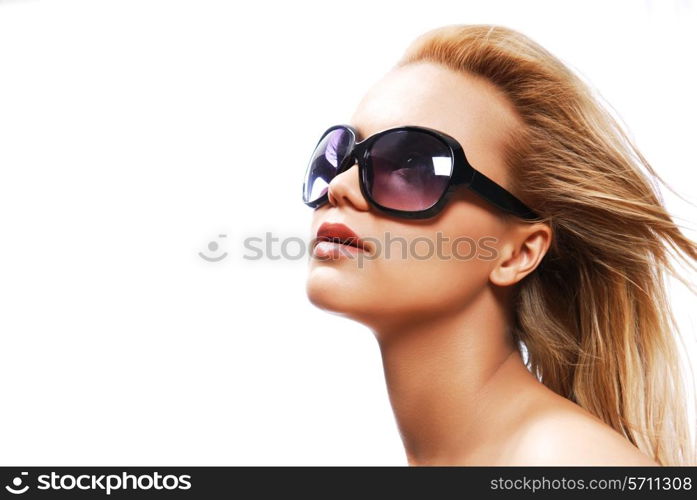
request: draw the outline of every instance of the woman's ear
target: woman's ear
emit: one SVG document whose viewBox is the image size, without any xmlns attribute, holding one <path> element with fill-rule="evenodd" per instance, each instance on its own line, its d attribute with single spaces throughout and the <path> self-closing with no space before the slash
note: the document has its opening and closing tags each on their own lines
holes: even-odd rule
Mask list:
<svg viewBox="0 0 697 500">
<path fill-rule="evenodd" d="M 521 280 L 538 266 L 551 244 L 552 231 L 549 225 L 545 223 L 535 223 L 533 224 L 520 224 L 511 230 L 508 240 L 499 248 L 499 256 L 494 267 L 490 273 L 490 281 L 499 286 L 510 286 Z"/>
</svg>

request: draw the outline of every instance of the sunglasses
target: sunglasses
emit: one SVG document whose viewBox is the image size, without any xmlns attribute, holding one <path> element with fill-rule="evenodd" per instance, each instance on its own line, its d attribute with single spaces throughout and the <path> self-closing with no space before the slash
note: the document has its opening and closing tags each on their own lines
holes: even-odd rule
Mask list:
<svg viewBox="0 0 697 500">
<path fill-rule="evenodd" d="M 366 200 L 379 211 L 393 216 L 412 219 L 423 219 L 435 216 L 444 208 L 451 193 L 461 186 L 465 186 L 497 208 L 525 219 L 537 219 L 539 216 L 511 193 L 470 165 L 459 142 L 447 134 L 430 128 L 418 126 L 404 126 L 383 130 L 357 143 L 357 130 L 349 125 L 336 125 L 330 127 L 323 133 L 314 150 L 305 174 L 303 186 L 303 202 L 314 209 L 328 202 L 328 187 L 332 179 L 358 162 L 360 189 Z"/>
</svg>

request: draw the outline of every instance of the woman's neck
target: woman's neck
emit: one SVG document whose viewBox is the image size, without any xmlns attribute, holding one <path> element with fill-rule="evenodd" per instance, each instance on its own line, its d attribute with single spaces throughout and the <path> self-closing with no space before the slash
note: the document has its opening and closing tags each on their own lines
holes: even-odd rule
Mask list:
<svg viewBox="0 0 697 500">
<path fill-rule="evenodd" d="M 502 418 L 501 411 L 510 414 L 514 409 L 506 408 L 506 398 L 515 396 L 515 391 L 536 380 L 524 365 L 508 331 L 506 314 L 492 294 L 484 293 L 462 310 L 423 321 L 413 321 L 396 329 L 374 330 L 380 346 L 388 393 L 406 451 L 409 464 L 450 464 L 460 462 L 485 441 L 487 436 L 496 436 L 496 424 Z"/>
</svg>

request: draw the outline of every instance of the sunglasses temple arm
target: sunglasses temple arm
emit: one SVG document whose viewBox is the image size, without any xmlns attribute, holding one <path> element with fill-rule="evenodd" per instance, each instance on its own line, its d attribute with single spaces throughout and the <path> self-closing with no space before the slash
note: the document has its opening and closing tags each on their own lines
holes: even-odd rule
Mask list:
<svg viewBox="0 0 697 500">
<path fill-rule="evenodd" d="M 469 186 L 475 193 L 502 210 L 516 215 L 525 219 L 536 219 L 540 216 L 537 214 L 515 196 L 479 171 L 473 169 L 473 174 Z"/>
</svg>

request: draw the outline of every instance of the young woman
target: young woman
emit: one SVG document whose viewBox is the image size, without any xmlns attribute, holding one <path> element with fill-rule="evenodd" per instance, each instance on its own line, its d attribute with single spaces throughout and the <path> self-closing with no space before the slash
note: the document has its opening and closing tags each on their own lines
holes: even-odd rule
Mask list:
<svg viewBox="0 0 697 500">
<path fill-rule="evenodd" d="M 668 250 L 674 250 L 692 267 L 697 256 L 697 245 L 684 236 L 668 214 L 649 178 L 657 175 L 618 125 L 579 78 L 541 46 L 517 31 L 492 25 L 449 25 L 418 36 L 395 66 L 367 92 L 349 122 L 329 128 L 318 143 L 304 178 L 303 201 L 315 209 L 312 222 L 313 250 L 307 281 L 307 295 L 314 305 L 363 323 L 372 329 L 380 346 L 389 395 L 410 465 L 665 465 L 694 463 L 675 334 L 663 279 L 672 269 Z"/>
</svg>

